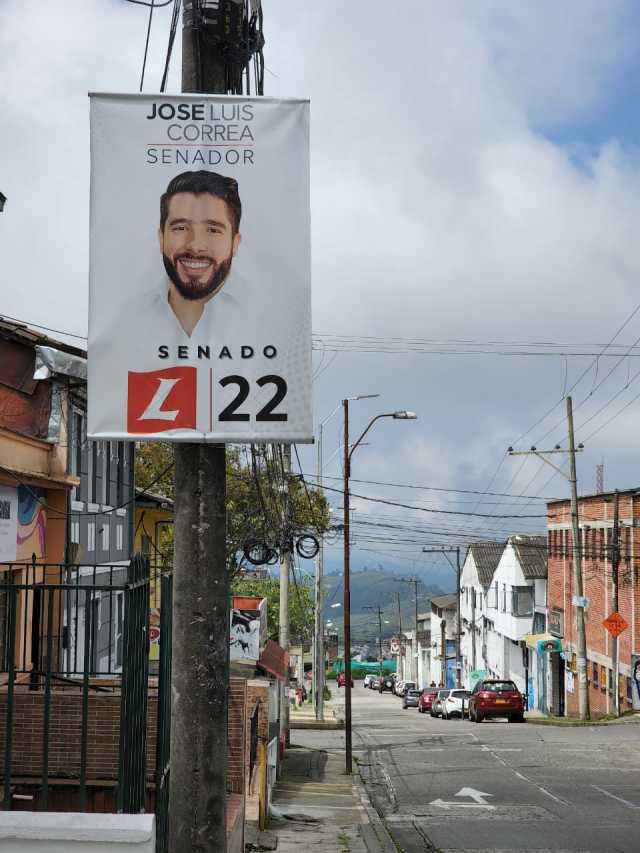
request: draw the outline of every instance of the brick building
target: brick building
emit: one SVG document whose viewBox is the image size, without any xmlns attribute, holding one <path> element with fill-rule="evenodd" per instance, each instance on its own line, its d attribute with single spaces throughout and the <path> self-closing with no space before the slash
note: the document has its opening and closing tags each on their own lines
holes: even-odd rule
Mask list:
<svg viewBox="0 0 640 853">
<path fill-rule="evenodd" d="M 614 507 L 614 497 L 612 492 L 579 497 L 579 521 L 583 562 L 583 594 L 588 600 L 585 618 L 587 649 L 587 670 L 591 716 L 597 716 L 613 712 L 615 707 L 612 649 L 612 638 L 602 623 L 612 612 L 613 582 L 611 563 Z M 573 581 L 573 540 L 569 499 L 547 503 L 548 550 L 548 613 L 550 634 L 562 638 L 564 652 L 551 654 L 551 709 L 555 714 L 578 715 L 578 690 L 576 656 L 576 613 L 572 599 L 576 592 Z M 629 625 L 619 638 L 619 681 L 620 711 L 631 710 L 634 701 L 639 708 L 638 687 L 633 680 L 633 663 L 640 654 L 640 537 L 634 531 L 640 524 L 640 489 L 619 491 L 619 545 L 620 553 L 618 590 L 619 602 L 618 610 Z"/>
</svg>

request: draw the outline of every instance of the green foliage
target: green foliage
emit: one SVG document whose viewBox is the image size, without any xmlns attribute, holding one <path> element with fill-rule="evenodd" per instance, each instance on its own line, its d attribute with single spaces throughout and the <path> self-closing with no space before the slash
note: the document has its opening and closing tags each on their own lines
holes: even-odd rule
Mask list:
<svg viewBox="0 0 640 853">
<path fill-rule="evenodd" d="M 289 599 L 289 632 L 292 639 L 300 637 L 304 640 L 312 639 L 314 620 L 314 613 L 313 592 L 309 585 L 298 581 L 297 586 L 290 582 Z M 232 591 L 234 595 L 253 596 L 267 598 L 268 634 L 270 638 L 277 642 L 279 631 L 279 608 L 280 588 L 279 581 L 273 578 L 263 581 L 249 581 L 235 578 L 232 582 Z"/>
<path fill-rule="evenodd" d="M 250 458 L 245 449 L 244 459 L 239 448 L 229 446 L 227 453 L 226 501 L 227 507 L 227 564 L 230 571 L 237 573 L 246 563 L 242 552 L 246 543 L 251 540 L 263 541 L 276 548 L 292 536 L 305 532 L 316 534 L 326 531 L 329 524 L 328 504 L 321 492 L 306 486 L 293 474 L 289 479 L 289 514 L 286 518 L 281 459 L 263 454 Z M 144 442 L 138 444 L 136 450 L 136 485 L 144 488 L 153 482 L 150 491 L 174 499 L 173 460 L 173 445 L 161 442 Z"/>
</svg>

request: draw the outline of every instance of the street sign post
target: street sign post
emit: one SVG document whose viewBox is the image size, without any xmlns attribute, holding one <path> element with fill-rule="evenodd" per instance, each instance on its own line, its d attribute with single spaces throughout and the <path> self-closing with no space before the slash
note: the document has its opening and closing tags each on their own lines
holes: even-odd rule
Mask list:
<svg viewBox="0 0 640 853">
<path fill-rule="evenodd" d="M 628 628 L 628 624 L 619 612 L 615 611 L 610 616 L 603 620 L 602 624 L 613 637 L 617 637 Z"/>
</svg>

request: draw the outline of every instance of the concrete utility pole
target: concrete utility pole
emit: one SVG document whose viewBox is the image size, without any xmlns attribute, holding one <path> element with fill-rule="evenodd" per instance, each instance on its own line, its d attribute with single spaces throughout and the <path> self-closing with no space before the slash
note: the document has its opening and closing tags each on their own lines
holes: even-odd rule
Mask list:
<svg viewBox="0 0 640 853">
<path fill-rule="evenodd" d="M 551 467 L 570 483 L 570 491 L 573 545 L 573 585 L 575 597 L 579 603 L 575 604 L 576 618 L 576 649 L 577 655 L 579 716 L 582 721 L 590 718 L 586 663 L 586 638 L 584 612 L 583 577 L 582 572 L 582 549 L 579 525 L 576 465 L 576 452 L 583 450 L 583 444 L 575 445 L 572 404 L 572 397 L 566 396 L 566 405 L 569 449 L 565 450 L 557 446 L 553 449 L 540 451 L 534 446 L 528 451 L 514 451 L 512 447 L 507 448 L 509 455 L 534 455 Z M 568 454 L 570 465 L 569 475 L 546 457 L 552 454 Z"/>
<path fill-rule="evenodd" d="M 319 536 L 319 548 L 316 560 L 315 595 L 314 651 L 313 670 L 313 686 L 315 713 L 316 720 L 320 721 L 324 720 L 324 693 L 325 671 L 324 637 L 323 596 L 323 535 Z M 322 492 L 323 460 L 323 423 L 319 424 L 319 438 L 317 452 L 317 488 Z"/>
<path fill-rule="evenodd" d="M 446 620 L 442 618 L 441 623 L 441 683 L 443 687 L 446 687 L 447 662 L 446 647 Z"/>
<path fill-rule="evenodd" d="M 171 779 L 169 799 L 169 852 L 174 853 L 196 850 L 206 853 L 226 852 L 227 704 L 229 673 L 229 619 L 230 591 L 226 560 L 226 449 L 224 444 L 176 443 L 175 448 L 175 535 L 174 556 L 171 739 Z M 226 93 L 223 55 L 210 46 L 200 52 L 199 32 L 194 25 L 192 2 L 184 3 L 182 87 L 184 92 Z"/>
<path fill-rule="evenodd" d="M 419 578 L 407 578 L 397 579 L 397 582 L 414 585 L 414 642 L 412 648 L 410 667 L 411 680 L 418 682 L 418 584 L 421 582 Z"/>
<path fill-rule="evenodd" d="M 459 689 L 461 685 L 462 664 L 461 657 L 461 573 L 460 550 L 459 546 L 453 547 L 443 546 L 439 548 L 429 548 L 423 547 L 422 553 L 439 553 L 444 555 L 456 573 L 456 628 L 455 632 L 456 652 L 456 685 Z M 474 617 L 472 629 L 473 655 L 475 670 L 475 617 Z M 454 568 L 448 556 L 449 553 L 456 553 L 456 565 Z"/>
<path fill-rule="evenodd" d="M 379 629 L 378 643 L 379 647 L 379 677 L 382 679 L 383 671 L 382 631 L 382 617 L 383 613 L 380 605 L 374 606 L 366 606 L 362 609 L 377 612 L 378 615 Z"/>
<path fill-rule="evenodd" d="M 289 588 L 291 565 L 291 547 L 290 524 L 289 479 L 291 468 L 291 448 L 288 444 L 283 446 L 283 464 L 285 476 L 284 491 L 284 524 L 285 534 L 281 549 L 279 599 L 279 645 L 289 654 Z M 287 670 L 282 688 L 281 697 L 280 734 L 284 739 L 286 745 L 290 745 L 290 714 L 289 679 Z M 274 452 L 277 445 L 272 445 Z"/>
<path fill-rule="evenodd" d="M 572 406 L 572 400 L 569 395 L 566 399 L 570 467 L 571 509 L 573 536 L 573 562 L 575 595 L 579 600 L 583 599 L 582 550 L 580 538 L 578 507 L 576 463 L 576 454 Z M 576 635 L 577 657 L 579 714 L 581 720 L 590 719 L 586 663 L 586 635 L 583 603 L 578 603 L 575 608 L 576 612 Z"/>
<path fill-rule="evenodd" d="M 617 489 L 614 494 L 614 512 L 612 536 L 611 551 L 612 586 L 612 612 L 618 612 L 619 602 L 619 566 L 620 558 L 619 535 L 619 494 Z M 612 636 L 612 643 L 613 671 L 614 693 L 614 705 L 616 717 L 620 715 L 619 666 L 619 640 L 617 636 Z"/>
</svg>

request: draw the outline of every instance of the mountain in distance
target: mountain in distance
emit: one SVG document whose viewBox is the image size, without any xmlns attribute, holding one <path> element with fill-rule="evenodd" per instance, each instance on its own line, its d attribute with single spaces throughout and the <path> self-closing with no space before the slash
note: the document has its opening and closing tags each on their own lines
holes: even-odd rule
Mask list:
<svg viewBox="0 0 640 853">
<path fill-rule="evenodd" d="M 399 631 L 398 592 L 400 595 L 400 612 L 403 630 L 412 630 L 415 622 L 414 584 L 402 583 L 400 578 L 408 576 L 386 570 L 380 566 L 372 566 L 350 572 L 352 635 L 353 641 L 369 640 L 378 636 L 379 630 L 377 606 L 381 606 L 383 613 L 382 637 L 387 638 Z M 331 607 L 336 604 L 343 604 L 343 577 L 340 571 L 325 575 L 323 583 L 325 623 L 328 619 L 334 623 L 333 627 L 342 635 L 342 607 Z M 430 612 L 430 601 L 432 596 L 443 594 L 442 588 L 435 584 L 418 583 L 418 613 Z M 377 609 L 368 611 L 367 606 Z"/>
</svg>

